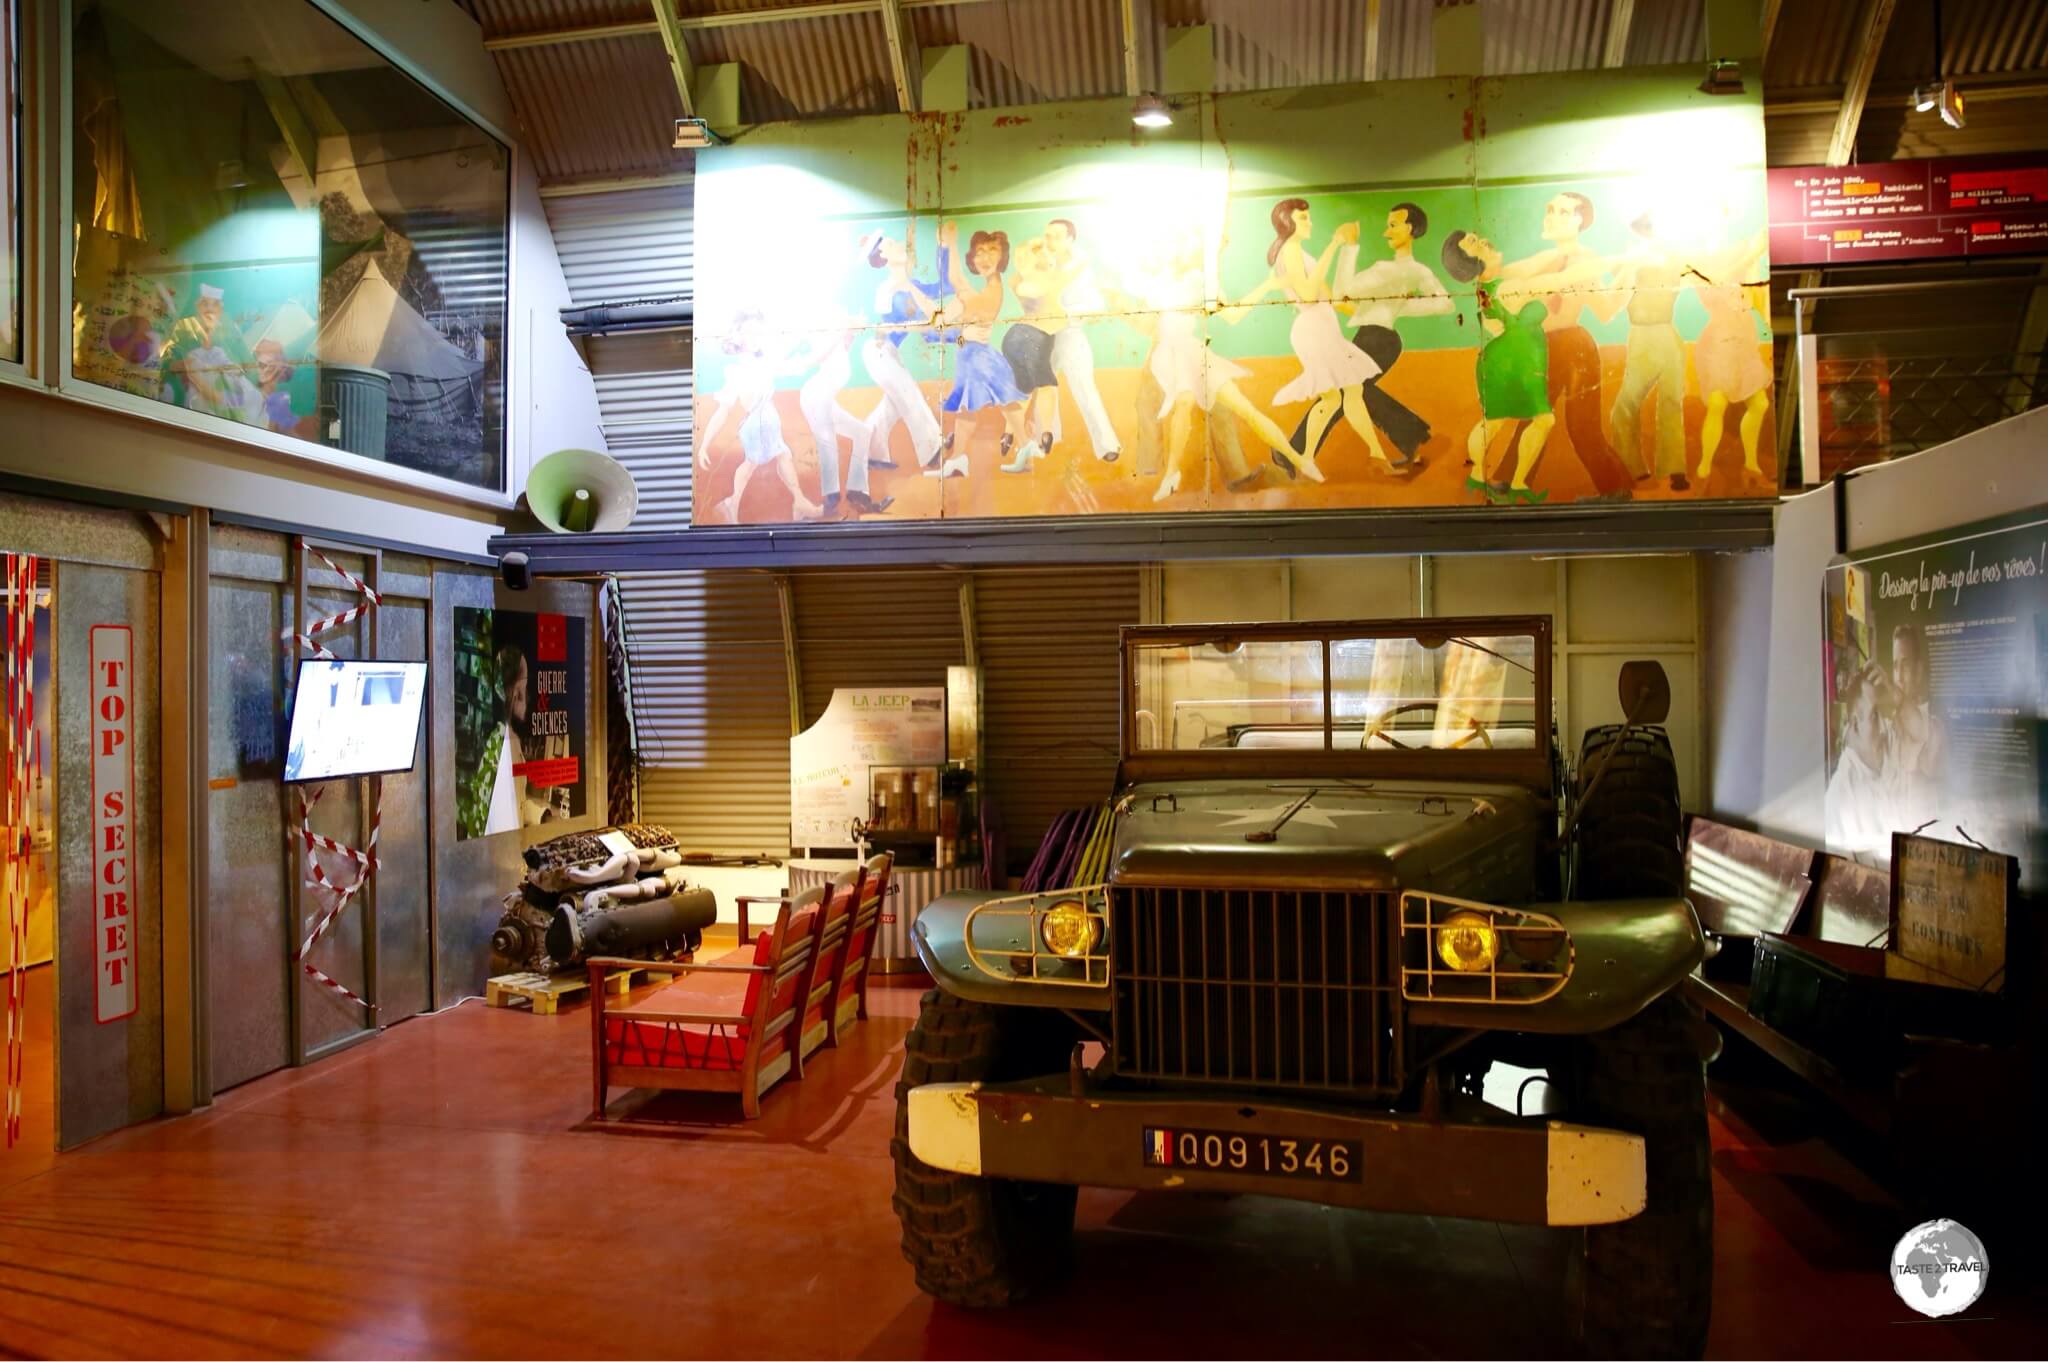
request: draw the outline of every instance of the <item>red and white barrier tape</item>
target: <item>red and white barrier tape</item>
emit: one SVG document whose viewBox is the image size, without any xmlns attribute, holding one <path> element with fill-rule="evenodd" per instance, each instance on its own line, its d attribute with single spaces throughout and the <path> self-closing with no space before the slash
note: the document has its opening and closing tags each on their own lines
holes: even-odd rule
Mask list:
<svg viewBox="0 0 2048 1362">
<path fill-rule="evenodd" d="M 36 627 L 38 559 L 33 555 L 5 556 L 6 632 L 0 650 L 4 650 L 6 674 L 4 712 L 8 766 L 4 796 L 0 801 L 0 898 L 4 898 L 9 950 L 4 1104 L 0 1104 L 5 1146 L 12 1147 L 20 1137 L 24 1064 L 27 928 L 34 836 L 33 825 L 39 811 L 35 788 L 40 782 L 41 754 L 34 724 L 34 658 Z"/>
<path fill-rule="evenodd" d="M 287 629 L 282 636 L 286 641 L 296 640 L 321 659 L 333 660 L 335 655 L 317 640 L 318 636 L 350 624 L 381 604 L 381 596 L 362 579 L 348 572 L 318 550 L 306 550 L 365 597 L 364 603 L 341 612 L 314 621 L 302 632 Z"/>
<path fill-rule="evenodd" d="M 360 850 L 314 831 L 309 820 L 326 787 L 322 785 L 299 795 L 299 826 L 294 836 L 302 843 L 307 863 L 306 887 L 331 893 L 334 901 L 311 928 L 293 957 L 307 975 L 337 994 L 374 1013 L 374 1005 L 310 962 L 310 953 L 351 902 L 364 889 L 379 863 L 375 853 L 381 828 L 381 788 L 373 813 L 367 847 Z M 323 660 L 335 660 L 335 655 L 317 640 L 319 635 L 347 626 L 381 605 L 381 596 L 362 579 L 346 571 L 321 552 L 310 548 L 306 550 L 364 596 L 364 603 L 311 622 L 304 631 L 286 630 L 281 637 L 288 642 L 297 641 Z M 322 851 L 346 859 L 357 866 L 354 878 L 344 885 L 329 877 L 317 856 Z"/>
</svg>

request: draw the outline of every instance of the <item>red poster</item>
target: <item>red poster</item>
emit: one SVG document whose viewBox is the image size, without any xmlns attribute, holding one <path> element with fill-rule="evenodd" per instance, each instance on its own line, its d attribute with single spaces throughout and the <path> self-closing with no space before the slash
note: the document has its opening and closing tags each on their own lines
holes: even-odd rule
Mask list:
<svg viewBox="0 0 2048 1362">
<path fill-rule="evenodd" d="M 1832 167 L 1780 167 L 1769 170 L 1770 255 L 1773 265 L 1831 265 L 2000 254 L 2038 253 L 2048 249 L 2048 153 L 2037 151 L 1964 158 L 1944 158 Z"/>
</svg>

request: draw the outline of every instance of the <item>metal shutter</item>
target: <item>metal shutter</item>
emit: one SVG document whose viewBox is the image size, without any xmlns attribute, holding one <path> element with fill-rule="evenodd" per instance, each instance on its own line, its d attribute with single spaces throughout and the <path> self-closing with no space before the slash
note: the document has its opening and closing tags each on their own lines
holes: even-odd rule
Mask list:
<svg viewBox="0 0 2048 1362">
<path fill-rule="evenodd" d="M 608 452 L 632 473 L 638 489 L 638 509 L 631 527 L 634 531 L 683 530 L 690 528 L 692 403 L 691 336 L 686 330 L 592 337 L 587 343 Z"/>
<path fill-rule="evenodd" d="M 641 189 L 545 197 L 543 203 L 573 304 L 580 307 L 638 298 L 686 297 L 692 293 L 694 265 L 693 230 L 694 182 Z"/>
<path fill-rule="evenodd" d="M 881 686 L 945 686 L 947 667 L 966 661 L 959 604 L 960 574 L 935 567 L 901 571 L 831 570 L 794 574 L 795 627 L 806 724 L 820 718 L 835 688 Z"/>
<path fill-rule="evenodd" d="M 1024 868 L 1058 811 L 1098 803 L 1111 793 L 1117 761 L 1119 712 L 1118 630 L 1140 621 L 1139 567 L 1123 565 L 1049 570 L 980 571 L 976 573 L 976 625 L 984 688 L 985 754 L 989 769 L 987 785 L 1002 815 L 1012 874 Z"/>
<path fill-rule="evenodd" d="M 641 760 L 641 816 L 671 825 L 692 849 L 783 852 L 788 846 L 788 700 L 779 602 L 772 578 L 760 574 L 685 572 L 622 578 Z M 687 530 L 690 518 L 692 393 L 690 331 L 678 330 L 590 337 L 588 350 L 608 451 L 632 472 L 640 495 L 634 530 Z M 692 290 L 694 185 L 686 183 L 628 191 L 547 197 L 544 203 L 573 305 L 583 306 L 636 299 L 688 297 Z"/>
<path fill-rule="evenodd" d="M 661 574 L 623 579 L 641 761 L 642 818 L 671 826 L 690 848 L 732 852 L 787 850 L 789 829 L 788 700 L 779 602 L 772 578 L 762 574 L 726 571 Z"/>
<path fill-rule="evenodd" d="M 596 386 L 608 451 L 632 471 L 639 489 L 639 511 L 632 528 L 639 530 L 685 529 L 689 527 L 693 398 L 691 384 L 691 332 L 679 330 L 591 337 L 586 352 Z M 548 197 L 544 204 L 573 305 L 584 306 L 650 298 L 687 298 L 693 289 L 693 182 L 634 190 Z"/>
</svg>

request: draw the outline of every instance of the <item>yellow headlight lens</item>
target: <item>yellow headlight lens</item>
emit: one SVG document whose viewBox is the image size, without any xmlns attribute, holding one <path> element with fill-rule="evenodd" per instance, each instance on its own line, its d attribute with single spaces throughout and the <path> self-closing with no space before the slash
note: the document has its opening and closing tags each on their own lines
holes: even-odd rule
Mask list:
<svg viewBox="0 0 2048 1362">
<path fill-rule="evenodd" d="M 1464 972 L 1483 971 L 1497 960 L 1499 946 L 1498 936 L 1489 916 L 1469 910 L 1459 910 L 1448 915 L 1436 929 L 1436 946 L 1439 957 L 1452 969 Z"/>
<path fill-rule="evenodd" d="M 1086 955 L 1099 943 L 1101 932 L 1100 920 L 1090 913 L 1079 900 L 1065 900 L 1054 905 L 1041 916 L 1040 937 L 1047 950 L 1064 958 L 1076 958 Z"/>
</svg>

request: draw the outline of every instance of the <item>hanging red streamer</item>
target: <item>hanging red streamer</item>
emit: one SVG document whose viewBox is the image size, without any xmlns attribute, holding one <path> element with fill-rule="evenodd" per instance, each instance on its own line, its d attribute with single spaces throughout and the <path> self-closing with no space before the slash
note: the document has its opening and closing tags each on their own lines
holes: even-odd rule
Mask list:
<svg viewBox="0 0 2048 1362">
<path fill-rule="evenodd" d="M 10 953 L 7 985 L 4 1119 L 5 1145 L 11 1148 L 20 1137 L 26 1018 L 27 920 L 32 894 L 41 757 L 34 721 L 34 658 L 36 637 L 38 557 L 8 553 L 4 565 L 6 604 L 5 640 L 4 750 L 7 760 L 4 797 L 0 797 L 0 896 L 3 900 Z"/>
</svg>

